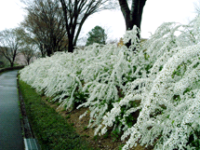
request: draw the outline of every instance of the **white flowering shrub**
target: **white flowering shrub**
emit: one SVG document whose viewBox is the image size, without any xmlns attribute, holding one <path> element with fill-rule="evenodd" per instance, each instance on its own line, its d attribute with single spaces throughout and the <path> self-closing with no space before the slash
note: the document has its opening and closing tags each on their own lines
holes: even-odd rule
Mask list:
<svg viewBox="0 0 200 150">
<path fill-rule="evenodd" d="M 199 149 L 200 142 L 199 138 L 200 134 L 200 68 L 200 18 L 198 17 L 188 25 L 181 25 L 174 23 L 166 23 L 160 26 L 147 42 L 139 43 L 137 36 L 137 30 L 136 26 L 132 31 L 128 31 L 124 37 L 124 42 L 131 40 L 132 44 L 129 49 L 125 46 L 119 47 L 112 45 L 106 45 L 104 46 L 96 44 L 86 47 L 83 51 L 77 50 L 73 53 L 57 53 L 51 57 L 40 59 L 20 71 L 20 78 L 35 88 L 40 93 L 44 94 L 49 97 L 53 97 L 53 100 L 58 102 L 67 109 L 71 109 L 83 107 L 88 107 L 90 111 L 90 118 L 89 127 L 96 127 L 95 134 L 104 134 L 108 132 L 108 128 L 113 127 L 121 136 L 121 140 L 127 140 L 126 145 L 122 148 L 125 150 L 137 145 L 139 143 L 146 146 L 153 145 L 155 150 L 190 149 Z M 87 112 L 80 116 L 81 119 Z"/>
<path fill-rule="evenodd" d="M 147 61 L 152 65 L 150 71 L 147 75 L 147 77 L 142 78 L 138 78 L 131 83 L 131 88 L 120 102 L 114 104 L 114 108 L 105 115 L 103 119 L 103 127 L 100 134 L 107 132 L 107 127 L 115 126 L 116 120 L 120 120 L 120 124 L 116 127 L 120 130 L 124 131 L 121 139 L 123 140 L 129 137 L 128 141 L 124 147 L 124 149 L 128 149 L 138 143 L 145 145 L 155 145 L 154 149 L 164 149 L 168 150 L 175 149 L 199 149 L 196 144 L 191 144 L 190 139 L 198 143 L 199 135 L 200 111 L 199 107 L 200 93 L 200 53 L 199 36 L 197 31 L 199 27 L 199 17 L 192 24 L 185 26 L 177 25 L 174 23 L 167 23 L 162 25 L 151 38 L 146 43 L 146 54 L 148 57 Z M 138 115 L 137 120 L 135 124 L 128 124 L 127 120 L 131 118 L 137 111 Z M 134 87 L 139 86 L 137 90 Z M 175 34 L 181 34 L 178 36 Z"/>
</svg>

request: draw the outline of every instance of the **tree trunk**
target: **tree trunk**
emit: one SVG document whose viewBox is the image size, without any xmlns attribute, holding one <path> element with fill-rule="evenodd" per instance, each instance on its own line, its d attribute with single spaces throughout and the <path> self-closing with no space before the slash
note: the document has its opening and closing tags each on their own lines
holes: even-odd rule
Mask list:
<svg viewBox="0 0 200 150">
<path fill-rule="evenodd" d="M 142 18 L 143 8 L 146 2 L 146 0 L 132 0 L 132 3 L 131 8 L 130 10 L 128 5 L 127 0 L 118 0 L 121 8 L 122 13 L 124 17 L 126 25 L 126 30 L 132 30 L 134 25 L 136 25 L 140 31 L 141 27 L 141 22 Z M 131 43 L 131 41 L 129 41 L 129 42 L 125 44 L 127 45 L 125 46 L 130 47 Z M 140 40 L 140 33 L 139 30 L 137 35 Z"/>
<path fill-rule="evenodd" d="M 51 49 L 51 48 L 48 47 L 46 50 L 48 58 L 49 56 L 50 58 L 53 53 Z"/>
<path fill-rule="evenodd" d="M 68 52 L 73 53 L 74 48 L 73 41 L 71 37 L 68 37 L 69 41 L 68 39 Z"/>
<path fill-rule="evenodd" d="M 68 52 L 72 53 L 73 51 L 73 44 L 71 43 L 69 43 L 68 48 Z"/>
<path fill-rule="evenodd" d="M 13 68 L 14 64 L 14 62 L 10 62 L 10 67 Z"/>
<path fill-rule="evenodd" d="M 30 63 L 30 59 L 28 57 L 27 61 L 27 65 L 31 64 Z"/>
</svg>

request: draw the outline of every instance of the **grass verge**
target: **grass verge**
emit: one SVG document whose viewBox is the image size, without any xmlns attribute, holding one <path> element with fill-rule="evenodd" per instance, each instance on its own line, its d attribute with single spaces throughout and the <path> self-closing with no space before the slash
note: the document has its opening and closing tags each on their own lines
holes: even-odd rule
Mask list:
<svg viewBox="0 0 200 150">
<path fill-rule="evenodd" d="M 90 148 L 86 142 L 80 138 L 80 137 L 75 131 L 72 126 L 68 124 L 66 120 L 61 116 L 52 108 L 48 106 L 42 101 L 40 96 L 35 92 L 35 90 L 25 83 L 23 81 L 19 80 L 19 87 L 21 91 L 23 96 L 27 114 L 31 125 L 35 135 L 37 138 L 42 149 L 43 150 L 93 150 L 93 148 Z"/>
</svg>

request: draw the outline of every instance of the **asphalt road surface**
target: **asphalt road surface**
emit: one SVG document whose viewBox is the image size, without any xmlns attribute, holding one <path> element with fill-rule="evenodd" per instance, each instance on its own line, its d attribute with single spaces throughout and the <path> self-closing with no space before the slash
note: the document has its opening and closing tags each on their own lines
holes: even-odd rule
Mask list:
<svg viewBox="0 0 200 150">
<path fill-rule="evenodd" d="M 12 71 L 6 72 L 0 75 L 0 150 L 23 150 L 24 148 L 23 140 L 22 135 L 20 124 L 20 115 L 18 98 L 17 81 L 17 70 Z"/>
</svg>

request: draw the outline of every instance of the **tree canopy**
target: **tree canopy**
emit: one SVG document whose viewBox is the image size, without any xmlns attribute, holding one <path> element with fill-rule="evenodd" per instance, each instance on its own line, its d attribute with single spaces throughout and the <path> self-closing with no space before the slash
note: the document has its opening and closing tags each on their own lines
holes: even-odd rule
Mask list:
<svg viewBox="0 0 200 150">
<path fill-rule="evenodd" d="M 66 50 L 68 42 L 65 29 L 65 25 L 61 7 L 59 3 L 59 1 L 49 0 L 34 0 L 30 3 L 26 3 L 26 9 L 28 13 L 27 17 L 26 17 L 24 22 L 22 24 L 30 34 L 29 34 L 31 38 L 38 46 L 40 50 L 43 57 L 46 55 L 51 56 L 54 52 L 58 51 L 62 51 Z M 24 0 L 25 2 L 28 0 Z"/>
</svg>

